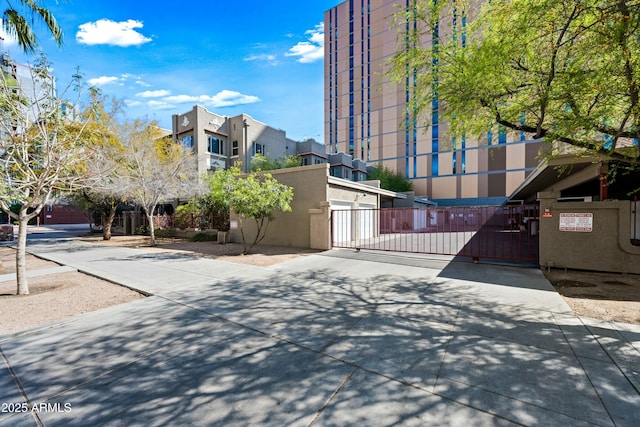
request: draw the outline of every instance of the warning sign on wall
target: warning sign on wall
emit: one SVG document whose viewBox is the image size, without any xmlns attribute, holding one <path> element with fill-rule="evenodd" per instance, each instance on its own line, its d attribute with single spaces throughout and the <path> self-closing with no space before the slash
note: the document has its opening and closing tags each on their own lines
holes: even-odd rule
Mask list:
<svg viewBox="0 0 640 427">
<path fill-rule="evenodd" d="M 560 213 L 559 218 L 559 227 L 560 231 L 587 232 L 592 232 L 593 228 L 593 213 Z"/>
</svg>

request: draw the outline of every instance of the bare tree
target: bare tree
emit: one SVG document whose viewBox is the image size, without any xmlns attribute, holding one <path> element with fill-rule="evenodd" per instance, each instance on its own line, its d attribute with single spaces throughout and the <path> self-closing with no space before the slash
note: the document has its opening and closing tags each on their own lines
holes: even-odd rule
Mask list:
<svg viewBox="0 0 640 427">
<path fill-rule="evenodd" d="M 133 202 L 143 207 L 149 223 L 151 243 L 152 247 L 156 244 L 153 217 L 154 212 L 159 203 L 163 201 L 169 202 L 179 198 L 187 199 L 200 192 L 201 185 L 197 170 L 197 162 L 193 151 L 174 142 L 169 138 L 164 138 L 161 129 L 154 123 L 141 120 L 137 120 L 124 125 L 121 139 L 124 145 L 124 157 L 127 161 L 122 163 L 119 175 L 122 179 L 123 183 L 121 187 Z"/>
<path fill-rule="evenodd" d="M 123 103 L 115 99 L 109 99 L 96 88 L 90 88 L 90 104 L 81 112 L 81 116 L 87 122 L 86 137 L 88 144 L 88 150 L 85 157 L 85 166 L 89 174 L 95 178 L 90 188 L 82 188 L 72 194 L 72 199 L 86 211 L 92 220 L 95 214 L 101 216 L 103 240 L 110 240 L 112 224 L 116 214 L 117 207 L 127 201 L 127 196 L 123 190 L 125 185 L 121 170 L 126 161 L 125 150 L 121 139 Z"/>
<path fill-rule="evenodd" d="M 60 97 L 56 95 L 54 83 L 46 59 L 42 58 L 31 70 L 33 84 L 30 89 L 23 88 L 18 78 L 9 71 L 3 70 L 0 77 L 0 208 L 19 224 L 16 259 L 17 293 L 21 295 L 29 293 L 26 272 L 26 242 L 28 222 L 37 216 L 55 193 L 71 190 L 83 184 L 87 177 L 84 173 L 81 160 L 85 149 L 83 142 L 85 125 L 72 117 L 74 103 L 65 100 L 65 96 L 70 93 L 72 88 L 78 89 L 75 95 L 80 96 L 79 77 L 74 75 L 74 81 Z M 18 213 L 10 211 L 11 205 L 19 205 Z"/>
</svg>

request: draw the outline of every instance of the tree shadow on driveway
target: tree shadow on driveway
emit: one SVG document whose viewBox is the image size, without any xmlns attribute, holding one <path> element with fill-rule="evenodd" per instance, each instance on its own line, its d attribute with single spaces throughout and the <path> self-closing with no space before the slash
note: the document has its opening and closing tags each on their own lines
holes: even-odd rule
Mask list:
<svg viewBox="0 0 640 427">
<path fill-rule="evenodd" d="M 155 296 L 33 331 L 1 338 L 0 347 L 31 402 L 70 402 L 72 411 L 38 414 L 45 425 L 99 425 L 125 423 L 129 425 L 267 425 L 448 424 L 558 424 L 635 425 L 640 419 L 640 396 L 631 374 L 640 336 L 630 330 L 623 340 L 601 324 L 602 331 L 584 325 L 561 308 L 542 306 L 549 291 L 527 283 L 521 288 L 510 279 L 501 283 L 474 282 L 469 272 L 443 269 L 440 273 L 414 266 L 391 266 L 382 274 L 366 261 L 331 259 L 328 265 L 310 257 L 293 266 L 253 276 L 238 274 L 178 288 L 166 288 Z M 617 354 L 614 364 L 605 348 Z"/>
</svg>

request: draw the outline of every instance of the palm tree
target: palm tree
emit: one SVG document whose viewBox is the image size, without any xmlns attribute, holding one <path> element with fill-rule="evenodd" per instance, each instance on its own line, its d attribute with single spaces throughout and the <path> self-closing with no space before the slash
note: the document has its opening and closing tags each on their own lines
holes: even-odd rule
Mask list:
<svg viewBox="0 0 640 427">
<path fill-rule="evenodd" d="M 5 0 L 7 7 L 2 16 L 2 29 L 9 35 L 17 39 L 19 45 L 25 53 L 34 53 L 37 47 L 37 38 L 33 31 L 32 26 L 36 20 L 43 22 L 48 28 L 59 46 L 62 44 L 62 31 L 52 13 L 48 10 L 38 5 L 39 0 L 17 0 L 22 9 L 26 9 L 27 17 L 13 6 L 14 1 L 10 0 Z"/>
</svg>

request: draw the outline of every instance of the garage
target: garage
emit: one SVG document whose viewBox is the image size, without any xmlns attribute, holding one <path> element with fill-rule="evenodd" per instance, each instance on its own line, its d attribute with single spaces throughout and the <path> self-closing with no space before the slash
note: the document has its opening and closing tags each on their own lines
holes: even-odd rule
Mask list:
<svg viewBox="0 0 640 427">
<path fill-rule="evenodd" d="M 358 239 L 366 239 L 371 238 L 375 236 L 376 212 L 374 205 L 360 204 L 357 213 L 358 222 L 357 226 L 358 230 Z"/>
<path fill-rule="evenodd" d="M 353 240 L 352 231 L 353 233 L 352 222 L 352 218 L 353 214 L 352 211 L 353 205 L 349 202 L 331 200 L 330 205 L 332 221 L 332 242 L 348 242 Z"/>
</svg>

